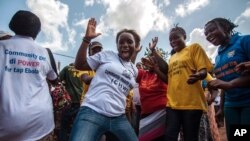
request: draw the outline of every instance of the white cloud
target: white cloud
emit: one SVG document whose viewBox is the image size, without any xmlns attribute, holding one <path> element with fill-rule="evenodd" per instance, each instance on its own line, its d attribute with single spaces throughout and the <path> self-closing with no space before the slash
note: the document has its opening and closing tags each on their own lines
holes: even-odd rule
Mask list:
<svg viewBox="0 0 250 141">
<path fill-rule="evenodd" d="M 167 7 L 170 3 L 170 0 L 164 0 L 165 7 L 166 5 Z"/>
<path fill-rule="evenodd" d="M 204 29 L 198 28 L 196 28 L 189 34 L 189 38 L 190 37 L 188 42 L 186 43 L 188 44 L 195 43 L 199 43 L 206 52 L 209 58 L 211 58 L 214 63 L 215 55 L 216 57 L 218 47 L 216 47 L 207 41 L 205 36 L 204 33 Z"/>
<path fill-rule="evenodd" d="M 159 9 L 160 8 L 161 9 L 170 5 L 170 0 L 162 0 L 164 1 L 160 0 L 153 0 L 153 3 L 157 5 Z"/>
<path fill-rule="evenodd" d="M 243 11 L 245 12 L 243 12 L 235 19 L 234 23 L 236 23 L 238 25 L 240 26 L 236 29 L 239 29 L 237 30 L 244 34 L 249 34 L 250 30 L 249 28 L 250 20 L 250 6 L 248 3 L 248 7 Z"/>
<path fill-rule="evenodd" d="M 45 35 L 46 39 L 43 43 L 38 43 L 42 46 L 50 48 L 54 50 L 66 50 L 68 49 L 68 45 L 72 45 L 75 43 L 74 38 L 76 34 L 76 33 L 73 29 L 69 28 L 67 21 L 69 9 L 67 5 L 59 1 L 51 0 L 27 0 L 26 3 L 30 10 L 36 14 L 40 19 L 42 24 L 42 28 L 41 30 L 43 35 Z M 63 36 L 64 37 L 66 36 L 67 41 L 63 40 Z"/>
<path fill-rule="evenodd" d="M 93 6 L 94 4 L 94 0 L 84 0 L 85 5 L 88 6 Z"/>
<path fill-rule="evenodd" d="M 192 13 L 195 11 L 196 11 L 202 8 L 203 7 L 207 6 L 209 4 L 209 0 L 187 0 L 189 1 L 183 4 L 179 4 L 175 10 L 175 11 L 177 15 L 178 16 L 179 16 L 183 17 Z"/>
<path fill-rule="evenodd" d="M 241 15 L 236 18 L 235 22 L 236 24 L 240 24 L 241 23 L 245 21 L 243 20 L 250 18 L 250 7 L 248 7 L 248 9 L 247 7 L 243 13 L 241 13 Z"/>
<path fill-rule="evenodd" d="M 97 30 L 102 33 L 102 34 L 107 36 L 108 32 L 116 33 L 120 30 L 124 28 L 127 28 L 136 29 L 139 34 L 140 34 L 142 38 L 146 36 L 149 32 L 153 30 L 156 31 L 163 31 L 169 28 L 170 23 L 171 21 L 164 15 L 159 7 L 155 4 L 153 0 L 144 0 L 143 2 L 140 0 L 98 0 L 97 3 L 101 4 L 105 7 L 106 13 L 103 13 L 98 24 Z M 85 20 L 82 20 L 82 22 L 78 23 L 79 25 L 83 24 Z M 167 5 L 168 0 L 164 0 L 165 4 Z"/>
</svg>

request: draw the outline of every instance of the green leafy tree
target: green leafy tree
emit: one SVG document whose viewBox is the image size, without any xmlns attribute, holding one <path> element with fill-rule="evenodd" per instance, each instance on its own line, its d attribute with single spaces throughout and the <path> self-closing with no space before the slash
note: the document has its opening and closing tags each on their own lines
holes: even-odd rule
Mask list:
<svg viewBox="0 0 250 141">
<path fill-rule="evenodd" d="M 168 60 L 170 56 L 170 52 L 166 51 L 165 52 L 162 48 L 158 48 L 157 46 L 156 50 L 162 57 L 165 61 L 169 61 Z M 146 48 L 146 51 L 144 52 L 144 56 L 150 56 L 151 52 L 152 53 L 150 49 Z"/>
</svg>

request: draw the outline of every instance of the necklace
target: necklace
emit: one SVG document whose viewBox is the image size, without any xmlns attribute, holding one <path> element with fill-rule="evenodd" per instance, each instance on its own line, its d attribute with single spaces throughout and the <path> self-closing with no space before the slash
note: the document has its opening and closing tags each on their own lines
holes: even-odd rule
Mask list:
<svg viewBox="0 0 250 141">
<path fill-rule="evenodd" d="M 133 71 L 132 73 L 129 68 L 128 70 L 127 67 L 124 65 L 122 60 L 120 56 L 118 55 L 119 60 L 120 62 L 126 70 L 130 72 L 135 79 L 135 71 L 133 66 L 131 62 L 130 63 L 131 67 Z M 125 77 L 130 78 L 128 76 Z"/>
</svg>

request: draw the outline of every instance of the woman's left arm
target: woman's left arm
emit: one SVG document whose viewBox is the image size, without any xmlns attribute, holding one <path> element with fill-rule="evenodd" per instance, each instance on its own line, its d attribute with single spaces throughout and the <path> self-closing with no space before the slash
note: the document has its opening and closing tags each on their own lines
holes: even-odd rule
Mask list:
<svg viewBox="0 0 250 141">
<path fill-rule="evenodd" d="M 219 89 L 221 89 L 225 90 L 234 88 L 243 87 L 249 87 L 250 85 L 250 75 L 246 75 L 248 76 L 241 76 L 228 82 L 218 79 L 210 81 L 208 84 L 208 87 Z"/>
</svg>

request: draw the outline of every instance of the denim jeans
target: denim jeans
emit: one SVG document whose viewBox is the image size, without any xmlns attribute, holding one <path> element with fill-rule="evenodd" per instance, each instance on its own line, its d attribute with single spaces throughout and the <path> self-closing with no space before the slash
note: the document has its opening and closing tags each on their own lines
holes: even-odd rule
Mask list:
<svg viewBox="0 0 250 141">
<path fill-rule="evenodd" d="M 168 141 L 177 141 L 179 132 L 180 132 L 180 128 L 182 127 L 183 131 L 183 136 L 185 141 L 198 141 L 198 138 L 200 121 L 203 111 L 201 110 L 178 110 L 167 108 L 166 113 L 166 129 L 165 140 Z"/>
<path fill-rule="evenodd" d="M 85 107 L 81 107 L 74 122 L 72 130 L 70 137 L 70 141 L 98 141 L 104 133 L 109 132 L 110 132 L 116 136 L 119 140 L 120 141 L 136 141 L 138 140 L 134 130 L 131 125 L 128 121 L 125 114 L 122 115 L 117 117 L 108 117 L 103 115 L 96 112 L 90 108 L 83 106 Z"/>
<path fill-rule="evenodd" d="M 71 125 L 72 125 L 75 118 L 80 107 L 80 106 L 79 102 L 78 104 L 73 104 L 64 110 L 62 111 L 61 118 L 61 122 L 59 134 L 59 140 L 62 141 L 68 141 L 69 139 L 69 135 L 71 131 Z"/>
</svg>

